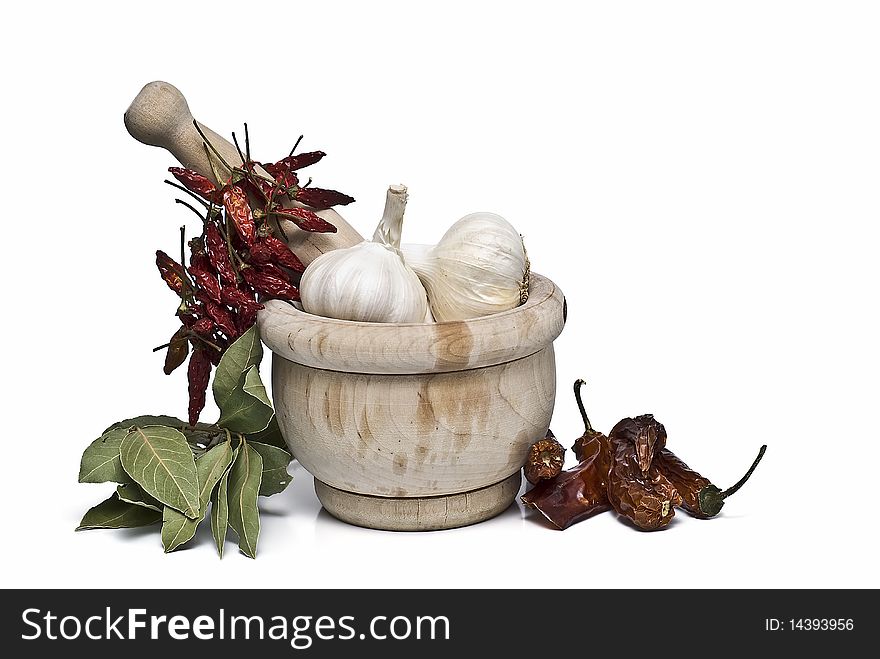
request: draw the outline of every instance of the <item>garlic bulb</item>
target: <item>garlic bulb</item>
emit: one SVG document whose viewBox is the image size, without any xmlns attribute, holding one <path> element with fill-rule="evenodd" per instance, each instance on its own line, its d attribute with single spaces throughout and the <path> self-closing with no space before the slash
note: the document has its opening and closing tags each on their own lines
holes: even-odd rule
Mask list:
<svg viewBox="0 0 880 659">
<path fill-rule="evenodd" d="M 525 302 L 528 297 L 530 267 L 521 235 L 503 217 L 492 213 L 481 212 L 468 215 L 456 222 L 435 246 L 415 245 L 403 245 L 403 252 L 406 262 L 418 275 L 427 291 L 431 310 L 436 321 L 464 320 L 509 310 Z"/>
<path fill-rule="evenodd" d="M 399 250 L 404 212 L 407 198 L 406 186 L 390 186 L 387 193 L 384 213 L 371 241 L 365 241 L 353 247 L 326 252 L 309 264 L 302 276 L 300 290 L 302 306 L 306 312 L 327 317 L 357 321 L 407 323 L 424 322 L 429 315 L 426 292 L 417 275 L 406 265 Z"/>
</svg>

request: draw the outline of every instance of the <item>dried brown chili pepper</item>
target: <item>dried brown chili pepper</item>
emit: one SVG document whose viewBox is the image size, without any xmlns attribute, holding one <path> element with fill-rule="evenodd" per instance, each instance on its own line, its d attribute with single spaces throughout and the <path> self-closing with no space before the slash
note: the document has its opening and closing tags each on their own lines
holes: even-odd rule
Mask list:
<svg viewBox="0 0 880 659">
<path fill-rule="evenodd" d="M 223 191 L 223 202 L 227 215 L 232 221 L 238 234 L 247 246 L 253 244 L 256 233 L 256 226 L 252 210 L 248 201 L 247 195 L 241 187 L 233 185 Z"/>
<path fill-rule="evenodd" d="M 296 190 L 293 197 L 298 201 L 307 205 L 317 210 L 322 210 L 330 208 L 337 205 L 346 205 L 353 202 L 354 198 L 340 192 L 334 190 L 308 187 L 303 187 Z"/>
<path fill-rule="evenodd" d="M 625 517 L 641 530 L 656 530 L 666 527 L 674 517 L 674 507 L 681 504 L 682 499 L 670 481 L 652 464 L 654 455 L 665 447 L 666 429 L 649 414 L 621 420 L 612 430 L 608 437 L 610 446 L 611 466 L 609 470 L 607 488 L 608 500 L 618 514 Z"/>
<path fill-rule="evenodd" d="M 607 494 L 607 479 L 610 466 L 610 454 L 608 440 L 604 434 L 593 429 L 588 418 L 580 396 L 580 388 L 584 383 L 582 379 L 574 383 L 575 396 L 585 425 L 584 435 L 576 441 L 574 449 L 579 461 L 578 465 L 571 469 L 563 471 L 555 478 L 543 481 L 522 496 L 523 503 L 536 509 L 558 529 L 563 530 L 573 524 L 610 509 Z"/>
<path fill-rule="evenodd" d="M 171 338 L 169 342 L 164 365 L 163 370 L 166 375 L 170 374 L 180 366 L 186 359 L 189 353 L 189 342 L 188 338 L 189 332 L 187 326 L 181 326 Z"/>
<path fill-rule="evenodd" d="M 212 368 L 212 360 L 206 349 L 196 348 L 193 352 L 188 365 L 188 385 L 189 399 L 188 416 L 189 424 L 193 427 L 198 421 L 199 416 L 205 405 L 206 399 L 206 393 Z"/>
<path fill-rule="evenodd" d="M 561 472 L 564 465 L 564 457 L 565 449 L 557 440 L 552 431 L 548 429 L 545 438 L 533 443 L 529 449 L 523 470 L 527 481 L 532 484 L 536 484 L 541 481 L 554 478 Z"/>
<path fill-rule="evenodd" d="M 739 490 L 750 477 L 764 456 L 767 446 L 763 445 L 760 449 L 758 455 L 744 476 L 734 485 L 726 490 L 722 491 L 707 479 L 692 469 L 668 449 L 664 448 L 654 456 L 654 464 L 665 477 L 671 482 L 682 498 L 681 507 L 694 517 L 705 519 L 713 517 L 719 513 L 724 504 L 725 499 Z"/>
</svg>

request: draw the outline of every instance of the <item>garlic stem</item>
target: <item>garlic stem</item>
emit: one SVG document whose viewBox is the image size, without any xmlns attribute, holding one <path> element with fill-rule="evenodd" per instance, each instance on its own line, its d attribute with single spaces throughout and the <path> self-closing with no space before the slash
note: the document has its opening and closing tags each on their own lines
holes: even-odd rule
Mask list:
<svg viewBox="0 0 880 659">
<path fill-rule="evenodd" d="M 373 242 L 381 243 L 396 250 L 400 249 L 402 233 L 402 224 L 408 197 L 406 185 L 390 185 L 386 194 L 386 201 L 382 219 L 376 229 L 373 236 Z"/>
</svg>

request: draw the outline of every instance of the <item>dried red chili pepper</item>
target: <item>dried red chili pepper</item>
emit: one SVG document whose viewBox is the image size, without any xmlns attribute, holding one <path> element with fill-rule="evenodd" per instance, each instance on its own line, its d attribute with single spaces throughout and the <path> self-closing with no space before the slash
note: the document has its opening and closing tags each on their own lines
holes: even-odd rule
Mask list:
<svg viewBox="0 0 880 659">
<path fill-rule="evenodd" d="M 166 354 L 163 370 L 166 375 L 170 374 L 180 366 L 186 359 L 189 353 L 188 328 L 182 325 L 174 334 L 170 340 Z"/>
<path fill-rule="evenodd" d="M 206 401 L 206 393 L 210 377 L 212 365 L 210 356 L 205 349 L 197 348 L 193 352 L 189 362 L 188 371 L 188 384 L 189 398 L 188 417 L 189 423 L 192 427 L 197 423 Z"/>
<path fill-rule="evenodd" d="M 273 297 L 290 300 L 300 300 L 299 289 L 290 283 L 286 274 L 279 268 L 271 264 L 262 266 L 253 266 L 241 269 L 242 275 L 247 283 L 260 293 Z"/>
<path fill-rule="evenodd" d="M 284 219 L 292 221 L 301 229 L 308 232 L 335 233 L 337 230 L 335 226 L 323 219 L 314 212 L 303 208 L 279 208 L 272 211 L 272 213 Z"/>
<path fill-rule="evenodd" d="M 208 256 L 212 265 L 219 275 L 222 281 L 228 284 L 236 285 L 237 279 L 229 254 L 226 242 L 223 238 L 218 228 L 212 223 L 207 223 L 205 230 L 205 241 Z"/>
<path fill-rule="evenodd" d="M 734 485 L 726 490 L 722 491 L 707 479 L 687 466 L 684 462 L 669 450 L 664 448 L 654 456 L 654 464 L 665 477 L 671 482 L 682 498 L 681 507 L 693 516 L 703 519 L 707 519 L 713 517 L 719 513 L 724 504 L 725 499 L 739 490 L 750 477 L 762 459 L 767 447 L 763 445 L 759 451 L 758 455 L 744 476 Z"/>
<path fill-rule="evenodd" d="M 301 273 L 305 271 L 305 266 L 295 254 L 290 249 L 285 242 L 273 236 L 268 236 L 262 239 L 262 243 L 270 250 L 273 257 L 273 261 L 277 264 L 295 271 Z"/>
<path fill-rule="evenodd" d="M 203 176 L 192 170 L 178 167 L 170 167 L 168 171 L 187 189 L 208 201 L 218 205 L 222 204 L 222 198 L 213 182 Z"/>
<path fill-rule="evenodd" d="M 327 154 L 320 151 L 313 151 L 289 156 L 275 163 L 263 164 L 263 168 L 275 178 L 280 173 L 285 171 L 289 172 L 298 170 L 312 165 L 320 161 Z"/>
<path fill-rule="evenodd" d="M 241 187 L 234 185 L 224 190 L 223 195 L 223 203 L 228 217 L 231 218 L 239 236 L 248 245 L 253 244 L 256 232 L 256 228 L 252 210 L 247 199 L 247 195 Z"/>
<path fill-rule="evenodd" d="M 172 259 L 168 254 L 161 250 L 157 250 L 156 255 L 156 264 L 163 279 L 172 291 L 173 291 L 183 298 L 193 293 L 192 283 L 189 279 L 183 266 Z"/>
<path fill-rule="evenodd" d="M 218 304 L 204 296 L 199 296 L 200 301 L 204 304 L 204 313 L 228 339 L 234 340 L 239 334 L 232 316 L 225 306 Z"/>
<path fill-rule="evenodd" d="M 529 449 L 523 470 L 528 483 L 536 484 L 541 481 L 554 478 L 561 472 L 564 465 L 564 457 L 565 449 L 557 440 L 552 431 L 548 429 L 545 438 L 532 444 Z"/>
<path fill-rule="evenodd" d="M 293 198 L 317 210 L 322 210 L 330 208 L 337 205 L 346 205 L 353 202 L 354 198 L 340 192 L 334 190 L 309 187 L 304 187 L 296 190 Z"/>
<path fill-rule="evenodd" d="M 217 303 L 221 302 L 220 288 L 220 284 L 217 278 L 217 274 L 201 263 L 195 266 L 191 265 L 189 271 L 192 276 L 201 289 L 207 294 L 208 298 Z"/>
<path fill-rule="evenodd" d="M 288 171 L 280 171 L 275 175 L 274 175 L 276 183 L 281 186 L 286 190 L 295 190 L 299 183 L 299 179 L 295 173 Z"/>
<path fill-rule="evenodd" d="M 238 288 L 230 287 L 224 287 L 221 291 L 222 302 L 228 306 L 240 308 L 246 306 L 251 306 L 255 305 L 262 309 L 262 306 L 248 293 Z"/>
<path fill-rule="evenodd" d="M 617 513 L 627 518 L 638 528 L 644 530 L 657 530 L 667 526 L 674 516 L 674 507 L 681 504 L 682 499 L 672 484 L 652 463 L 655 454 L 664 448 L 666 439 L 666 429 L 649 414 L 621 420 L 608 435 L 611 455 L 611 465 L 608 476 L 607 491 L 609 501 Z"/>
<path fill-rule="evenodd" d="M 539 483 L 520 498 L 524 504 L 537 510 L 561 531 L 573 524 L 610 509 L 607 494 L 607 479 L 610 466 L 610 451 L 607 437 L 603 433 L 593 430 L 585 411 L 580 395 L 580 388 L 584 383 L 582 379 L 574 383 L 575 396 L 585 425 L 584 435 L 576 441 L 575 451 L 580 463 L 573 468 L 563 471 L 556 477 Z"/>
<path fill-rule="evenodd" d="M 248 250 L 247 258 L 250 263 L 257 265 L 264 265 L 270 263 L 273 258 L 273 251 L 264 243 L 264 239 L 258 239 L 257 243 Z"/>
<path fill-rule="evenodd" d="M 209 337 L 215 326 L 214 321 L 209 318 L 201 318 L 194 323 L 192 327 L 193 332 L 200 336 Z"/>
</svg>

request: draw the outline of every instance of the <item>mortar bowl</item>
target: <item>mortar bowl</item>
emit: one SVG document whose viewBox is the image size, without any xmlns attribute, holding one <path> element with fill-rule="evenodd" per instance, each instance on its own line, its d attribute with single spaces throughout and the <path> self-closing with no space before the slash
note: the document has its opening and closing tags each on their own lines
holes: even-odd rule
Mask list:
<svg viewBox="0 0 880 659">
<path fill-rule="evenodd" d="M 563 329 L 566 313 L 564 295 L 552 281 L 533 272 L 528 301 L 516 309 L 471 320 L 435 323 L 393 324 L 344 321 L 315 316 L 280 301 L 269 301 L 257 317 L 261 338 L 272 351 L 272 393 L 280 429 L 295 457 L 315 478 L 315 490 L 325 510 L 341 520 L 362 526 L 393 530 L 431 530 L 471 524 L 497 515 L 511 505 L 521 485 L 520 471 L 530 444 L 546 435 L 554 407 L 556 382 L 553 342 Z"/>
</svg>

